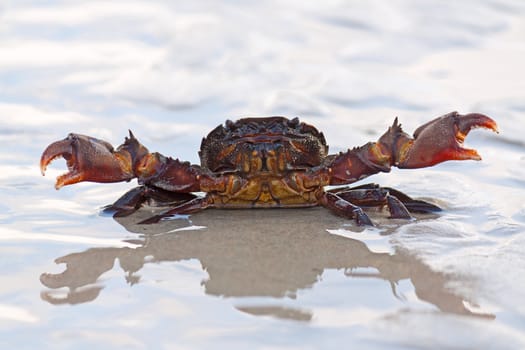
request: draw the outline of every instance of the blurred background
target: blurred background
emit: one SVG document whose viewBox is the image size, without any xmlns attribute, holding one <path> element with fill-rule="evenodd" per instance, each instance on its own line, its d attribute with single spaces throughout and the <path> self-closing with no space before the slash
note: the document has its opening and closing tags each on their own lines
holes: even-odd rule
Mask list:
<svg viewBox="0 0 525 350">
<path fill-rule="evenodd" d="M 313 2 L 294 1 L 276 2 L 199 1 L 190 3 L 173 1 L 61 2 L 6 1 L 1 8 L 0 36 L 2 41 L 0 60 L 1 128 L 15 133 L 24 130 L 34 141 L 37 133 L 53 138 L 71 130 L 97 135 L 119 144 L 128 127 L 151 143 L 170 143 L 184 137 L 188 149 L 165 149 L 166 153 L 195 157 L 201 135 L 225 119 L 249 115 L 275 115 L 300 116 L 324 129 L 334 147 L 349 147 L 368 140 L 370 136 L 361 136 L 363 130 L 379 135 L 397 115 L 410 130 L 422 121 L 453 110 L 464 112 L 477 110 L 498 118 L 506 137 L 520 138 L 514 127 L 523 108 L 524 74 L 523 64 L 524 46 L 523 6 L 520 1 L 455 2 L 371 1 L 367 5 L 354 1 L 328 1 L 321 6 Z"/>
<path fill-rule="evenodd" d="M 519 0 L 463 1 L 285 1 L 57 1 L 3 0 L 0 4 L 0 198 L 0 345 L 30 348 L 26 331 L 39 336 L 43 348 L 83 347 L 87 343 L 101 347 L 150 347 L 161 343 L 188 348 L 227 344 L 230 348 L 303 347 L 305 334 L 312 348 L 335 345 L 342 341 L 371 348 L 434 348 L 469 347 L 468 334 L 483 334 L 476 346 L 487 348 L 524 348 L 525 312 L 522 301 L 525 244 L 525 3 Z M 107 290 L 97 301 L 66 309 L 51 305 L 41 298 L 41 273 L 60 273 L 64 267 L 55 265 L 54 258 L 96 247 L 127 247 L 137 236 L 110 218 L 98 215 L 100 207 L 115 200 L 135 183 L 109 185 L 81 184 L 55 192 L 53 178 L 65 170 L 64 161 L 56 161 L 44 178 L 38 168 L 39 155 L 48 144 L 73 132 L 88 134 L 120 145 L 129 128 L 150 150 L 195 162 L 202 136 L 225 120 L 246 116 L 295 115 L 323 130 L 333 153 L 378 139 L 397 115 L 408 133 L 424 122 L 453 110 L 484 113 L 498 120 L 500 135 L 473 130 L 466 144 L 479 150 L 484 162 L 448 163 L 417 171 L 395 171 L 369 180 L 398 188 L 414 196 L 433 198 L 448 210 L 437 219 L 388 228 L 393 234 L 384 238 L 382 229 L 357 237 L 371 248 L 370 237 L 384 250 L 406 249 L 432 269 L 458 277 L 446 285 L 471 300 L 479 312 L 497 315 L 494 321 L 482 321 L 443 314 L 428 317 L 410 313 L 419 298 L 410 283 L 411 300 L 387 296 L 370 302 L 380 310 L 361 319 L 364 305 L 341 306 L 348 297 L 348 283 L 363 296 L 378 287 L 327 272 L 329 303 L 318 287 L 306 286 L 299 297 L 277 301 L 312 314 L 309 324 L 286 323 L 270 318 L 249 317 L 230 307 L 231 299 L 206 296 L 199 284 L 206 274 L 196 256 L 186 264 L 161 263 L 143 271 L 143 283 L 131 288 L 114 269 L 97 282 Z M 164 304 L 151 304 L 151 297 L 166 297 L 186 311 L 168 313 Z M 152 283 L 181 280 L 184 298 Z M 97 319 L 110 316 L 122 321 L 109 322 L 115 333 L 100 330 Z M 138 306 L 155 310 L 158 316 L 138 316 L 129 311 Z M 174 337 L 159 330 L 167 323 L 174 325 Z M 351 229 L 343 227 L 330 233 L 352 236 Z M 186 312 L 204 302 L 198 315 Z M 201 334 L 198 346 L 188 334 Z M 191 325 L 182 326 L 187 317 L 193 318 Z M 379 334 L 389 328 L 386 341 Z M 390 291 L 388 282 L 380 285 Z"/>
</svg>

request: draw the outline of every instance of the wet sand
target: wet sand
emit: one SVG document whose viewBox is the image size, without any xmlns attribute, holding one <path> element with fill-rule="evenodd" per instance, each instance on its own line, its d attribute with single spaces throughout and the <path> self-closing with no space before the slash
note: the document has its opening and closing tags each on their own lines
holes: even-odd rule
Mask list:
<svg viewBox="0 0 525 350">
<path fill-rule="evenodd" d="M 471 305 L 472 311 L 465 305 L 470 297 L 449 290 L 447 285 L 454 281 L 454 276 L 436 272 L 410 252 L 394 246 L 392 252 L 375 252 L 363 242 L 350 236 L 377 235 L 377 230 L 357 226 L 349 221 L 335 216 L 323 208 L 300 209 L 246 210 L 208 210 L 185 219 L 167 220 L 155 225 L 136 225 L 151 215 L 151 211 L 143 210 L 131 216 L 116 220 L 129 231 L 141 234 L 141 238 L 134 241 L 136 248 L 94 248 L 57 258 L 57 263 L 66 264 L 66 270 L 58 274 L 43 274 L 40 279 L 45 286 L 54 289 L 66 287 L 70 290 L 66 297 L 54 298 L 52 290 L 43 293 L 43 299 L 53 304 L 69 303 L 73 304 L 92 301 L 100 291 L 100 286 L 84 287 L 95 283 L 101 275 L 111 269 L 118 258 L 125 279 L 139 283 L 142 266 L 149 264 L 197 259 L 208 276 L 203 282 L 204 292 L 209 295 L 235 298 L 252 297 L 295 298 L 298 292 L 320 282 L 325 270 L 334 270 L 349 278 L 376 279 L 384 283 L 384 288 L 392 287 L 392 297 L 400 298 L 395 287 L 400 281 L 407 280 L 414 286 L 414 292 L 420 301 L 431 303 L 441 312 L 492 319 L 494 315 L 484 313 Z M 239 310 L 256 315 L 264 315 L 308 321 L 314 317 L 313 312 L 305 309 L 284 308 L 275 303 L 252 306 L 240 302 Z M 388 220 L 386 212 L 371 212 L 378 226 L 388 225 L 390 229 L 381 231 L 385 241 L 398 225 L 406 224 L 406 220 Z M 431 215 L 419 217 L 419 220 L 433 220 Z"/>
</svg>

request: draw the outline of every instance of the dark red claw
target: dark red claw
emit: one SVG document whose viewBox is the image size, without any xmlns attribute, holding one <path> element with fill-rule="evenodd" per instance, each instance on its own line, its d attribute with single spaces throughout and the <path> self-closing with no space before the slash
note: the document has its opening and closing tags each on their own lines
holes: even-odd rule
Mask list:
<svg viewBox="0 0 525 350">
<path fill-rule="evenodd" d="M 111 145 L 104 141 L 84 135 L 76 134 L 70 134 L 64 140 L 58 141 L 51 144 L 46 148 L 41 157 L 40 164 L 40 168 L 43 176 L 48 165 L 56 158 L 62 157 L 67 161 L 68 172 L 58 177 L 54 188 L 59 189 L 64 186 L 77 183 L 83 181 L 106 182 L 114 182 L 128 180 L 134 177 L 132 168 L 130 152 L 126 149 L 119 151 L 115 151 Z"/>
<path fill-rule="evenodd" d="M 414 139 L 402 138 L 395 147 L 398 152 L 394 157 L 397 161 L 396 165 L 401 168 L 418 168 L 430 166 L 449 160 L 482 160 L 476 150 L 464 148 L 463 143 L 471 129 L 481 127 L 497 132 L 498 130 L 496 122 L 488 116 L 478 113 L 474 113 L 461 115 L 456 112 L 452 112 L 429 122 L 418 128 L 414 133 Z"/>
</svg>

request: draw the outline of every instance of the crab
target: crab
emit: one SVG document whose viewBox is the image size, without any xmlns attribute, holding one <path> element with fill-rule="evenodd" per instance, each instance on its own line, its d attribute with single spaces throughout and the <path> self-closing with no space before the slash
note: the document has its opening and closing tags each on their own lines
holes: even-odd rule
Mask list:
<svg viewBox="0 0 525 350">
<path fill-rule="evenodd" d="M 142 222 L 146 224 L 179 214 L 189 214 L 208 208 L 272 208 L 324 206 L 338 215 L 353 219 L 359 225 L 374 225 L 362 207 L 387 207 L 392 218 L 411 219 L 412 213 L 426 213 L 441 210 L 435 204 L 415 199 L 394 189 L 373 184 L 350 187 L 352 183 L 379 172 L 389 172 L 392 166 L 409 169 L 428 167 L 449 160 L 481 160 L 477 150 L 463 148 L 463 141 L 471 129 L 481 127 L 497 132 L 497 123 L 488 116 L 477 113 L 462 115 L 452 111 L 417 128 L 412 137 L 403 131 L 397 119 L 377 141 L 336 154 L 329 154 L 325 136 L 313 126 L 299 120 L 277 116 L 260 118 L 245 118 L 234 121 L 228 120 L 211 131 L 202 141 L 199 153 L 201 165 L 197 165 L 148 151 L 130 131 L 123 144 L 115 148 L 105 141 L 85 135 L 71 133 L 64 139 L 50 144 L 41 155 L 40 166 L 42 174 L 54 159 L 62 157 L 66 160 L 68 172 L 57 177 L 55 189 L 84 181 L 107 183 L 125 181 L 137 178 L 140 186 L 128 192 L 111 206 L 116 216 L 128 215 L 142 206 L 146 201 L 172 205 L 167 210 Z"/>
</svg>

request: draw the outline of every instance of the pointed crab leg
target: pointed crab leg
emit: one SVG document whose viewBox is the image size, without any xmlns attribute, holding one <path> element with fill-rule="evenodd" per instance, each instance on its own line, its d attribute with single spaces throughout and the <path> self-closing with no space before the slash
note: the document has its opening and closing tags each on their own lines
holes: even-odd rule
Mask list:
<svg viewBox="0 0 525 350">
<path fill-rule="evenodd" d="M 363 209 L 347 201 L 336 194 L 330 192 L 326 192 L 320 199 L 320 204 L 327 208 L 331 209 L 335 213 L 340 216 L 355 220 L 356 224 L 360 226 L 366 225 L 373 226 L 373 224 L 371 220 L 368 216 L 363 210 Z"/>
</svg>

